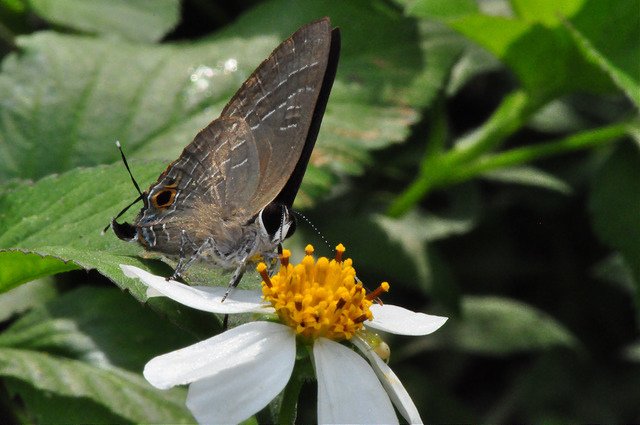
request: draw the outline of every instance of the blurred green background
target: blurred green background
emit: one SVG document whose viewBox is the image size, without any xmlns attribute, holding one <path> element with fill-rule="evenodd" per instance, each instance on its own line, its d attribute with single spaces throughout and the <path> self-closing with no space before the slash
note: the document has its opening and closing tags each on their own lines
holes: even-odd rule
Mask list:
<svg viewBox="0 0 640 425">
<path fill-rule="evenodd" d="M 211 335 L 220 329 L 217 318 L 183 309 L 166 300 L 143 304 L 144 289 L 123 276 L 117 264 L 128 263 L 167 274 L 170 266 L 99 230 L 136 196 L 113 143 L 120 139 L 141 186 L 147 187 L 205 124 L 214 119 L 243 81 L 277 44 L 303 24 L 327 15 L 342 32 L 343 48 L 338 73 L 317 144 L 296 205 L 329 241 L 329 246 L 303 221 L 287 246 L 299 255 L 307 242 L 315 243 L 319 255 L 331 255 L 331 246 L 342 242 L 369 288 L 386 279 L 393 286 L 384 301 L 451 318 L 441 330 L 425 338 L 386 337 L 392 349 L 391 363 L 428 423 L 631 423 L 640 421 L 640 49 L 640 2 L 636 0 L 437 0 L 305 1 L 283 0 L 222 2 L 199 0 L 0 0 L 0 423 L 89 423 L 190 422 L 182 388 L 162 393 L 151 388 L 141 376 L 142 366 L 152 357 Z M 298 422 L 315 422 L 315 385 L 304 387 Z M 226 286 L 229 276 L 194 271 L 192 279 Z M 256 285 L 256 276 L 247 276 L 244 286 Z M 257 418 L 268 422 L 268 411 Z"/>
</svg>

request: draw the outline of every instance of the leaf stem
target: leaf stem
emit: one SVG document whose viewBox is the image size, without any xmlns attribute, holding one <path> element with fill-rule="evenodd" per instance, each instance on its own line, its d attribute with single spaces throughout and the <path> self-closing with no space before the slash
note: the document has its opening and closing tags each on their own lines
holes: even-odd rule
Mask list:
<svg viewBox="0 0 640 425">
<path fill-rule="evenodd" d="M 428 194 L 430 190 L 439 185 L 441 180 L 447 179 L 446 174 L 459 165 L 473 160 L 485 153 L 501 145 L 505 139 L 524 125 L 539 106 L 539 102 L 535 100 L 523 90 L 518 90 L 506 96 L 491 117 L 479 128 L 457 142 L 455 148 L 445 153 L 440 152 L 438 147 L 442 146 L 442 138 L 446 138 L 446 123 L 443 118 L 435 122 L 434 127 L 430 135 L 421 165 L 419 174 L 407 189 L 397 197 L 386 213 L 392 217 L 398 217 L 405 213 Z"/>
<path fill-rule="evenodd" d="M 437 147 L 441 145 L 437 138 L 446 136 L 446 124 L 444 132 L 439 126 L 443 121 L 436 122 L 428 140 L 429 145 L 434 144 L 436 148 L 427 149 L 421 163 L 419 174 L 406 190 L 397 197 L 386 213 L 392 217 L 400 216 L 409 210 L 435 188 L 462 182 L 485 172 L 501 168 L 519 165 L 547 157 L 596 146 L 616 139 L 629 132 L 633 123 L 628 122 L 615 124 L 579 133 L 554 141 L 536 145 L 522 147 L 491 155 L 489 152 L 499 147 L 505 139 L 523 126 L 540 105 L 539 101 L 523 91 L 516 91 L 505 98 L 486 123 L 476 130 L 458 141 L 453 149 L 443 153 Z"/>
<path fill-rule="evenodd" d="M 479 128 L 457 141 L 453 150 L 448 154 L 452 162 L 456 164 L 466 163 L 498 147 L 511 135 L 524 126 L 531 116 L 541 106 L 528 93 L 522 90 L 518 90 L 506 96 L 488 120 Z"/>
<path fill-rule="evenodd" d="M 482 157 L 467 165 L 452 171 L 447 177 L 440 181 L 438 185 L 448 185 L 464 181 L 486 172 L 501 168 L 520 165 L 543 158 L 598 146 L 623 136 L 629 131 L 629 123 L 619 123 L 575 134 L 558 140 L 536 145 L 520 147 L 496 154 Z"/>
<path fill-rule="evenodd" d="M 423 158 L 420 165 L 420 170 L 418 176 L 414 181 L 393 203 L 387 212 L 388 216 L 397 217 L 403 214 L 407 211 L 414 205 L 429 191 L 433 173 L 438 165 L 438 160 L 443 154 L 448 132 L 448 128 L 444 106 L 439 102 L 435 109 L 433 125 L 429 133 Z"/>
</svg>

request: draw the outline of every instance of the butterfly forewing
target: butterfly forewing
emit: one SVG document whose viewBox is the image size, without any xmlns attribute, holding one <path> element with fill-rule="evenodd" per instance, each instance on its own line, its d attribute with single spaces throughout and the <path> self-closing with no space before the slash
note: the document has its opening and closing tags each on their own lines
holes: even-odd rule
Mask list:
<svg viewBox="0 0 640 425">
<path fill-rule="evenodd" d="M 222 112 L 222 116 L 234 116 L 244 118 L 251 129 L 259 155 L 260 182 L 255 194 L 246 205 L 247 210 L 259 211 L 275 198 L 282 189 L 293 171 L 302 152 L 316 102 L 321 89 L 331 43 L 331 27 L 327 18 L 299 29 L 291 38 L 284 41 L 256 70 L 243 85 Z"/>
<path fill-rule="evenodd" d="M 244 206 L 258 187 L 259 176 L 256 172 L 258 161 L 258 153 L 249 126 L 242 118 L 230 117 L 223 117 L 213 121 L 195 137 L 176 161 L 172 163 L 149 190 L 148 201 L 149 206 L 142 215 L 138 225 L 154 240 L 160 238 L 161 243 L 181 244 L 180 231 L 185 228 L 202 228 L 202 235 L 197 233 L 191 236 L 194 247 L 200 244 L 212 230 L 222 225 L 224 221 L 233 218 L 241 221 L 249 218 L 256 212 L 246 211 Z M 169 194 L 162 199 L 163 193 L 175 193 L 173 200 Z M 170 199 L 171 203 L 162 204 L 163 199 Z"/>
<path fill-rule="evenodd" d="M 215 120 L 202 130 L 184 150 L 180 157 L 176 160 L 150 189 L 150 198 L 157 192 L 165 187 L 175 186 L 182 198 L 176 206 L 181 210 L 190 210 L 194 201 L 207 203 L 216 208 L 224 208 L 229 216 L 234 215 L 239 207 L 243 206 L 256 190 L 260 176 L 255 172 L 258 161 L 258 154 L 252 134 L 246 122 L 240 118 L 220 118 Z"/>
</svg>

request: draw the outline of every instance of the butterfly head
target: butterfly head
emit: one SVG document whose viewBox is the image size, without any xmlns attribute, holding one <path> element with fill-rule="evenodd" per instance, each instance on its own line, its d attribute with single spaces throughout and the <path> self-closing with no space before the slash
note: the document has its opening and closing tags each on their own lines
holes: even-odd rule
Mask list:
<svg viewBox="0 0 640 425">
<path fill-rule="evenodd" d="M 118 238 L 122 240 L 129 241 L 133 241 L 137 240 L 137 232 L 136 227 L 126 222 L 120 223 L 117 222 L 117 219 L 113 218 L 111 222 L 111 227 Z"/>
<path fill-rule="evenodd" d="M 276 202 L 272 202 L 264 208 L 258 214 L 257 219 L 261 232 L 268 237 L 270 242 L 277 245 L 281 243 L 295 232 L 296 226 L 295 218 L 288 206 Z"/>
</svg>

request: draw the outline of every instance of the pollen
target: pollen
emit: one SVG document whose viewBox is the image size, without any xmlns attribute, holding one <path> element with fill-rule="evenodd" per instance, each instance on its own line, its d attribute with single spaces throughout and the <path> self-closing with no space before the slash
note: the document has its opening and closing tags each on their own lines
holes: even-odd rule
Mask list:
<svg viewBox="0 0 640 425">
<path fill-rule="evenodd" d="M 352 259 L 343 257 L 346 248 L 341 244 L 336 247 L 335 257 L 331 260 L 323 256 L 316 260 L 313 256 L 314 248 L 310 244 L 305 247 L 305 256 L 299 264 L 290 264 L 291 251 L 285 249 L 280 256 L 280 267 L 278 273 L 268 277 L 266 264 L 262 263 L 258 265 L 257 270 L 263 278 L 262 287 L 263 298 L 272 304 L 282 322 L 291 327 L 303 338 L 311 340 L 322 337 L 338 341 L 347 340 L 363 327 L 363 322 L 373 318 L 369 308 L 380 293 L 388 291 L 389 285 L 385 282 L 383 286 L 368 294 L 361 281 L 357 279 Z"/>
</svg>

